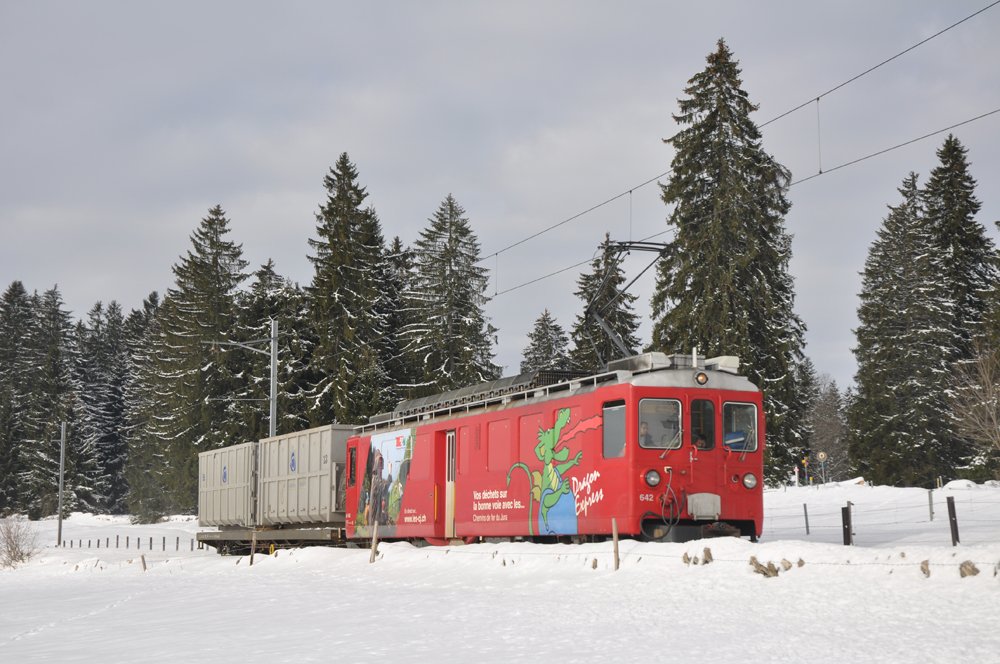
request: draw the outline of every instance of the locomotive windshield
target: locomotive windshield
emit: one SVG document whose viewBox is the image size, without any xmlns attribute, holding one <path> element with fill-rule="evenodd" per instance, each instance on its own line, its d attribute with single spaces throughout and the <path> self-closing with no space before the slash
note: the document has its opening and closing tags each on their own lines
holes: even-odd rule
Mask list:
<svg viewBox="0 0 1000 664">
<path fill-rule="evenodd" d="M 757 419 L 756 406 L 752 404 L 732 403 L 725 403 L 723 407 L 723 444 L 730 449 L 742 451 L 753 451 L 757 449 L 756 423 Z"/>
<path fill-rule="evenodd" d="M 639 445 L 644 448 L 667 449 L 672 449 L 680 447 L 681 441 L 681 405 L 679 401 L 666 399 L 641 399 L 639 407 Z"/>
</svg>

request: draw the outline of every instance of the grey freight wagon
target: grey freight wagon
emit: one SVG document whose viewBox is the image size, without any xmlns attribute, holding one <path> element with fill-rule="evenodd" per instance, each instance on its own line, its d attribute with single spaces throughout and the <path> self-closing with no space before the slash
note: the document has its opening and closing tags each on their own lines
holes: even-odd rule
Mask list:
<svg viewBox="0 0 1000 664">
<path fill-rule="evenodd" d="M 354 429 L 350 426 L 329 425 L 321 427 L 199 453 L 199 495 L 198 508 L 199 526 L 218 528 L 197 533 L 198 540 L 224 551 L 243 549 L 251 542 L 278 543 L 336 542 L 344 539 L 344 489 L 346 441 Z"/>
</svg>

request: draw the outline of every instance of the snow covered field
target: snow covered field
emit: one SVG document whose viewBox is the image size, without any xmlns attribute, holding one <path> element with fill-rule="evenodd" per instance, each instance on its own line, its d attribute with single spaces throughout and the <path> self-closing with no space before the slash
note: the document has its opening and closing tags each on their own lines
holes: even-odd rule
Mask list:
<svg viewBox="0 0 1000 664">
<path fill-rule="evenodd" d="M 0 571 L 0 663 L 9 664 L 52 662 L 226 662 L 255 663 L 404 661 L 517 662 L 532 659 L 567 661 L 776 662 L 1000 662 L 1000 486 L 955 482 L 932 494 L 935 516 L 931 522 L 927 491 L 846 484 L 768 491 L 765 535 L 759 544 L 727 538 L 676 544 L 621 543 L 622 569 L 613 572 L 611 544 L 579 545 L 486 544 L 434 549 L 382 543 L 376 564 L 368 564 L 368 550 L 312 548 L 247 559 L 188 549 L 197 522 L 180 518 L 152 526 L 131 526 L 125 518 L 75 515 L 64 522 L 64 539 L 101 541 L 102 549 L 55 549 L 55 521 L 36 523 L 40 552 L 26 566 Z M 852 501 L 857 545 L 843 547 L 840 509 Z M 962 544 L 952 548 L 945 499 L 954 496 Z M 751 556 L 782 571 L 771 579 L 753 571 Z M 130 537 L 132 550 L 102 548 L 116 538 Z M 959 564 L 974 561 L 979 575 L 961 578 Z M 805 533 L 803 503 L 809 512 L 810 534 Z M 135 536 L 143 538 L 141 551 L 135 551 Z M 706 547 L 714 560 L 702 565 Z"/>
</svg>

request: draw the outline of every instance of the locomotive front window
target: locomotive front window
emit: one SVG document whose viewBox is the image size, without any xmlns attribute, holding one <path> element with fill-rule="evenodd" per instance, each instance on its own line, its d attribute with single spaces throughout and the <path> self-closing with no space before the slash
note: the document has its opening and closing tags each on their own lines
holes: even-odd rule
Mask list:
<svg viewBox="0 0 1000 664">
<path fill-rule="evenodd" d="M 702 399 L 696 399 L 691 401 L 691 444 L 701 450 L 712 450 L 715 445 L 715 409 L 713 401 Z"/>
<path fill-rule="evenodd" d="M 752 404 L 736 403 L 724 403 L 723 408 L 723 444 L 730 449 L 740 451 L 753 451 L 757 449 L 757 437 L 756 433 L 757 413 L 756 406 Z"/>
<path fill-rule="evenodd" d="M 638 440 L 640 447 L 660 449 L 675 449 L 681 446 L 681 405 L 679 401 L 666 399 L 641 399 L 639 407 L 639 417 Z"/>
</svg>

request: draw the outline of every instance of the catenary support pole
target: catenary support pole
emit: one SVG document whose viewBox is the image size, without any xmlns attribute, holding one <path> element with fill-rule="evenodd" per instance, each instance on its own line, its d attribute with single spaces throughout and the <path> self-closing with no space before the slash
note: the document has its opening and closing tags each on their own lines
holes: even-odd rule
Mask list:
<svg viewBox="0 0 1000 664">
<path fill-rule="evenodd" d="M 277 404 L 277 364 L 278 348 L 277 341 L 278 337 L 277 320 L 272 317 L 271 322 L 270 355 L 271 363 L 270 386 L 269 436 L 273 438 L 276 434 Z"/>
<path fill-rule="evenodd" d="M 61 426 L 60 453 L 59 475 L 58 512 L 57 539 L 57 547 L 62 541 L 62 527 L 63 505 L 64 480 L 65 460 L 66 434 L 66 422 L 63 422 Z"/>
</svg>

